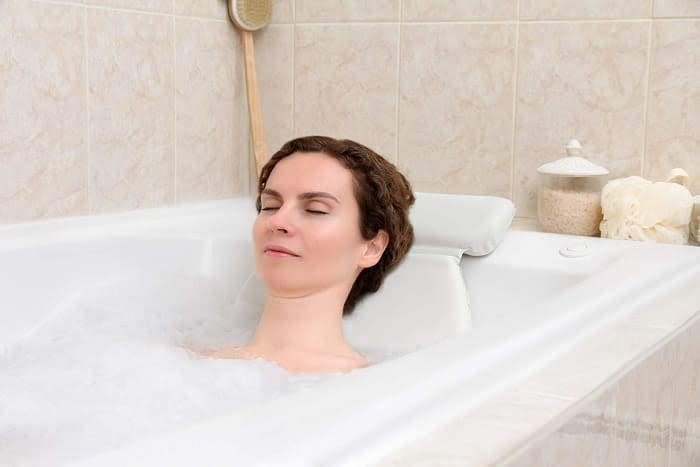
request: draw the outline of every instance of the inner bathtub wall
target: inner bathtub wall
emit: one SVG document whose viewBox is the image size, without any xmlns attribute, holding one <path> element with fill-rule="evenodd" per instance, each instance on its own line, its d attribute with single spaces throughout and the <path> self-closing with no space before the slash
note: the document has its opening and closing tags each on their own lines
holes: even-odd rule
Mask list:
<svg viewBox="0 0 700 467">
<path fill-rule="evenodd" d="M 534 217 L 535 167 L 563 155 L 563 145 L 573 136 L 583 143 L 585 156 L 611 169 L 612 176 L 641 175 L 660 180 L 674 166 L 684 167 L 693 179 L 692 191 L 700 193 L 700 123 L 700 19 L 700 8 L 695 0 L 580 1 L 522 0 L 475 1 L 423 0 L 333 1 L 315 0 L 275 0 L 271 25 L 255 34 L 258 72 L 268 146 L 271 152 L 292 136 L 322 134 L 356 139 L 377 150 L 404 170 L 418 191 L 501 195 L 515 201 L 519 216 Z M 0 207 L 0 223 L 145 208 L 249 193 L 251 178 L 245 86 L 238 33 L 228 21 L 225 0 L 5 0 L 0 3 Z"/>
</svg>

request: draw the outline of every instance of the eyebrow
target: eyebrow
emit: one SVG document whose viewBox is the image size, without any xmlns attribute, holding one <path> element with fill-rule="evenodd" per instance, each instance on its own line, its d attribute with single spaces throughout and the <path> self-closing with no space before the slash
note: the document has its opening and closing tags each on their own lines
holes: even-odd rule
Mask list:
<svg viewBox="0 0 700 467">
<path fill-rule="evenodd" d="M 317 198 L 324 198 L 332 200 L 339 204 L 340 202 L 337 198 L 329 193 L 325 192 L 315 191 L 305 192 L 298 195 L 298 198 L 305 200 Z M 282 195 L 278 191 L 266 188 L 262 190 L 261 194 L 265 194 L 279 199 L 283 199 Z"/>
</svg>

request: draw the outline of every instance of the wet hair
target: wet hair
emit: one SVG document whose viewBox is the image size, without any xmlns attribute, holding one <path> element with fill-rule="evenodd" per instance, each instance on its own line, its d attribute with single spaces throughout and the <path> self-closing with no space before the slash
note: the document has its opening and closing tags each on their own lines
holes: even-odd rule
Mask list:
<svg viewBox="0 0 700 467">
<path fill-rule="evenodd" d="M 274 168 L 279 161 L 295 153 L 322 153 L 337 160 L 352 173 L 354 195 L 359 207 L 359 227 L 362 237 L 366 240 L 374 238 L 380 230 L 384 230 L 389 238 L 387 246 L 379 261 L 373 266 L 362 270 L 353 284 L 344 304 L 343 311 L 344 316 L 350 314 L 359 300 L 369 293 L 375 292 L 380 288 L 385 276 L 399 264 L 413 244 L 414 234 L 408 215 L 409 208 L 416 201 L 409 182 L 394 165 L 366 146 L 350 140 L 339 140 L 322 136 L 308 136 L 291 140 L 282 146 L 263 167 L 259 178 L 256 204 L 257 212 L 261 211 L 261 195 Z"/>
</svg>

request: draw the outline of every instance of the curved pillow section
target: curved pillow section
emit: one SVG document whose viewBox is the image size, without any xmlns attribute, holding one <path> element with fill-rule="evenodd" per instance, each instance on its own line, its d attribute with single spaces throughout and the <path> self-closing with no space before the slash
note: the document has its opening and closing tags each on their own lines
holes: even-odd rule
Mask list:
<svg viewBox="0 0 700 467">
<path fill-rule="evenodd" d="M 471 316 L 469 310 L 469 299 L 458 261 L 452 256 L 410 253 L 396 270 L 387 276 L 379 291 L 364 298 L 357 306 L 356 310 L 344 320 L 344 332 L 349 344 L 370 354 L 375 352 L 404 353 L 464 332 L 470 329 Z"/>
<path fill-rule="evenodd" d="M 416 201 L 410 212 L 410 217 L 415 233 L 414 251 L 452 254 L 458 256 L 465 254 L 472 256 L 482 256 L 491 253 L 501 242 L 515 215 L 515 207 L 512 201 L 504 198 L 492 196 L 458 195 L 420 192 L 416 194 Z"/>
</svg>

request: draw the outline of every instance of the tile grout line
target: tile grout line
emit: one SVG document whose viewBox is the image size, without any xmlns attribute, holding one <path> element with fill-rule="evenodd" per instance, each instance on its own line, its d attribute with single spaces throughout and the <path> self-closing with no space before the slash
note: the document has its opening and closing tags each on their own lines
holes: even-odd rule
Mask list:
<svg viewBox="0 0 700 467">
<path fill-rule="evenodd" d="M 399 167 L 400 161 L 400 156 L 399 149 L 400 145 L 399 141 L 400 129 L 399 127 L 400 123 L 401 82 L 401 52 L 403 28 L 403 15 L 402 0 L 399 0 L 398 5 L 399 10 L 398 13 L 398 34 L 397 49 L 396 72 L 396 107 L 395 116 L 396 120 L 395 125 L 395 156 L 396 166 Z"/>
<path fill-rule="evenodd" d="M 514 19 L 492 20 L 462 20 L 440 21 L 401 21 L 405 24 L 415 26 L 428 25 L 426 26 L 447 25 L 496 25 L 521 23 L 532 24 L 549 24 L 572 23 L 585 24 L 608 23 L 643 23 L 649 21 L 649 18 L 603 18 L 581 19 L 574 18 L 568 19 L 544 19 L 522 20 Z M 298 25 L 324 27 L 379 25 L 389 25 L 396 24 L 400 21 L 347 21 L 327 22 L 308 22 L 294 23 Z M 697 21 L 700 17 L 678 17 L 652 18 L 655 20 L 684 20 Z M 287 23 L 274 23 L 277 24 L 289 24 Z"/>
<path fill-rule="evenodd" d="M 511 172 L 510 175 L 510 185 L 511 199 L 515 204 L 516 157 L 515 159 L 516 143 L 517 119 L 518 83 L 519 50 L 520 21 L 516 23 L 513 77 L 513 93 L 512 116 L 511 152 L 510 165 Z M 518 0 L 516 4 L 516 17 L 520 17 L 520 0 Z"/>
<path fill-rule="evenodd" d="M 87 215 L 92 214 L 92 196 L 90 187 L 91 151 L 91 139 L 90 135 L 91 131 L 90 118 L 90 91 L 89 68 L 88 25 L 88 10 L 83 7 L 83 45 L 85 65 L 84 69 L 85 77 L 85 92 L 86 144 L 86 173 Z"/>
<path fill-rule="evenodd" d="M 172 132 L 173 164 L 173 194 L 172 203 L 177 204 L 179 199 L 177 190 L 178 186 L 178 163 L 177 140 L 177 82 L 176 78 L 177 72 L 177 50 L 175 26 L 175 19 L 173 16 L 171 25 L 172 27 L 172 51 L 173 55 L 172 76 L 172 95 L 173 111 Z"/>
<path fill-rule="evenodd" d="M 63 5 L 76 6 L 85 7 L 86 5 L 81 1 L 73 1 L 43 0 L 31 0 L 35 3 L 46 3 L 50 4 Z"/>
<path fill-rule="evenodd" d="M 643 110 L 643 127 L 642 148 L 640 160 L 640 174 L 643 178 L 646 172 L 645 167 L 647 157 L 646 157 L 648 134 L 648 115 L 650 92 L 650 73 L 652 57 L 653 35 L 653 20 L 651 20 L 648 27 L 647 50 L 647 61 L 645 75 L 646 88 L 645 92 Z"/>
<path fill-rule="evenodd" d="M 67 2 L 56 0 L 32 0 L 36 2 L 41 3 L 60 5 L 67 5 L 80 6 L 87 9 L 109 11 L 128 13 L 152 15 L 173 17 L 174 18 L 194 19 L 205 20 L 216 22 L 228 22 L 227 18 L 222 19 L 208 16 L 190 15 L 186 15 L 157 11 L 148 10 L 133 8 L 123 8 L 89 4 L 85 4 L 74 2 Z"/>
</svg>

